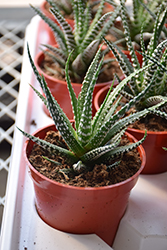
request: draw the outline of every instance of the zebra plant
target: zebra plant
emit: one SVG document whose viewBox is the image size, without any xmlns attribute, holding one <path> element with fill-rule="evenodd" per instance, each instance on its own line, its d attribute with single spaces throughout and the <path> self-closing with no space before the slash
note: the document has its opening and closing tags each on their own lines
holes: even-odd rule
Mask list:
<svg viewBox="0 0 167 250">
<path fill-rule="evenodd" d="M 50 7 L 55 6 L 53 5 L 57 5 L 57 6 L 63 15 L 67 15 L 68 16 L 72 14 L 73 12 L 72 4 L 72 0 L 50 0 L 52 1 L 45 0 L 49 3 Z M 97 11 L 97 9 L 100 2 L 99 0 L 90 0 L 89 2 L 92 14 L 93 16 Z M 114 6 L 116 6 L 116 3 L 114 1 L 110 0 L 106 1 Z M 86 7 L 86 3 L 88 1 L 86 0 L 82 3 L 84 4 L 84 2 Z"/>
<path fill-rule="evenodd" d="M 166 67 L 167 61 L 167 48 L 166 50 L 167 43 L 167 39 L 159 43 L 160 34 L 164 26 L 164 24 L 167 14 L 167 7 L 161 15 L 161 8 L 159 11 L 156 18 L 153 31 L 153 36 L 152 36 L 148 45 L 147 50 L 145 50 L 143 35 L 143 28 L 141 31 L 141 46 L 143 58 L 142 67 L 144 67 L 152 62 L 154 62 L 151 66 L 141 72 L 133 77 L 123 89 L 122 93 L 128 100 L 132 99 L 140 93 L 145 90 L 146 92 L 144 96 L 140 100 L 135 103 L 136 110 L 143 110 L 147 107 L 149 107 L 167 98 L 167 71 Z M 140 65 L 136 55 L 133 47 L 128 24 L 124 5 L 123 0 L 121 0 L 121 12 L 122 18 L 126 39 L 127 46 L 131 56 L 132 63 L 130 63 L 125 54 L 121 51 L 119 47 L 112 43 L 106 40 L 107 45 L 112 51 L 116 58 L 125 76 L 131 75 L 131 73 L 136 72 L 140 69 Z M 155 110 L 155 114 L 163 116 L 165 115 L 163 111 Z"/>
<path fill-rule="evenodd" d="M 132 3 L 132 9 L 129 10 L 126 6 L 126 1 L 124 0 L 125 1 L 120 1 L 123 9 L 124 15 L 126 15 L 126 20 L 129 26 L 130 35 L 132 42 L 134 48 L 139 50 L 140 48 L 140 35 L 142 25 L 143 27 L 143 35 L 145 46 L 147 47 L 149 41 L 152 36 L 154 25 L 159 9 L 161 9 L 161 13 L 163 12 L 166 7 L 167 3 L 167 1 L 159 0 L 133 0 Z M 117 28 L 113 26 L 111 29 L 111 33 L 113 33 L 117 39 L 118 41 L 119 39 L 123 40 L 122 45 L 124 47 L 126 47 L 125 36 L 126 38 L 124 31 L 119 28 Z M 161 34 L 160 39 L 162 40 L 166 38 L 167 36 L 167 30 L 164 25 Z M 125 17 L 121 15 L 123 14 L 120 15 L 121 19 Z"/>
<path fill-rule="evenodd" d="M 123 154 L 137 147 L 144 141 L 146 134 L 140 141 L 124 146 L 120 146 L 120 141 L 128 125 L 151 112 L 156 108 L 164 103 L 162 102 L 155 106 L 133 114 L 128 117 L 123 117 L 126 111 L 137 101 L 143 97 L 146 91 L 144 91 L 132 99 L 118 111 L 115 111 L 119 103 L 120 99 L 118 96 L 125 85 L 130 79 L 147 68 L 148 66 L 133 73 L 125 79 L 112 91 L 110 90 L 105 100 L 96 114 L 93 118 L 91 112 L 93 91 L 102 63 L 103 58 L 99 61 L 101 47 L 100 47 L 88 69 L 82 84 L 82 89 L 77 100 L 73 90 L 68 71 L 71 54 L 69 57 L 66 64 L 66 78 L 74 114 L 75 130 L 71 124 L 70 121 L 62 110 L 57 102 L 53 97 L 47 85 L 43 76 L 40 76 L 32 60 L 30 53 L 28 48 L 29 57 L 34 72 L 45 94 L 46 98 L 35 89 L 32 87 L 36 93 L 42 100 L 49 110 L 57 129 L 58 130 L 68 146 L 69 150 L 49 143 L 44 140 L 35 137 L 19 129 L 24 135 L 48 151 L 55 155 L 59 154 L 66 159 L 66 163 L 70 166 L 70 171 L 77 175 L 79 172 L 87 170 L 91 171 L 92 166 L 103 163 L 107 165 L 109 170 L 119 164 L 120 161 Z M 66 173 L 66 169 L 62 171 Z"/>
<path fill-rule="evenodd" d="M 72 12 L 72 1 L 70 0 L 60 0 L 62 1 L 54 0 L 50 1 L 50 2 L 46 0 L 49 4 L 51 8 L 52 5 L 57 5 L 57 6 L 62 13 L 64 13 L 64 15 L 70 15 Z"/>
<path fill-rule="evenodd" d="M 60 12 L 55 4 L 49 0 L 46 0 L 51 4 L 52 8 L 50 10 L 60 25 L 60 26 L 45 16 L 41 11 L 34 7 L 32 7 L 39 16 L 50 26 L 54 33 L 58 47 L 54 47 L 49 45 L 44 45 L 51 52 L 45 52 L 50 56 L 51 60 L 60 66 L 61 70 L 61 73 L 64 77 L 65 73 L 64 70 L 66 61 L 71 51 L 74 51 L 70 58 L 69 67 L 70 75 L 74 82 L 82 82 L 84 76 L 102 40 L 102 36 L 105 36 L 110 27 L 111 27 L 119 12 L 119 7 L 116 8 L 114 12 L 109 12 L 103 15 L 102 16 L 102 12 L 104 7 L 105 0 L 101 1 L 97 12 L 93 20 L 91 19 L 89 2 L 85 2 L 84 0 L 73 0 L 72 2 L 74 17 L 74 21 L 75 25 L 74 29 L 71 27 Z"/>
</svg>

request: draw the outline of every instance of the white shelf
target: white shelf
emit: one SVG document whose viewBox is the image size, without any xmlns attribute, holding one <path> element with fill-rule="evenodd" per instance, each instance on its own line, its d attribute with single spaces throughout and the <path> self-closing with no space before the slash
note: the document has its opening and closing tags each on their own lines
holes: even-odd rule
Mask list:
<svg viewBox="0 0 167 250">
<path fill-rule="evenodd" d="M 47 249 L 52 250 L 74 249 L 85 250 L 111 250 L 112 248 L 95 235 L 76 235 L 61 232 L 50 227 L 40 219 L 36 211 L 34 203 L 34 194 L 33 185 L 29 175 L 28 170 L 23 157 L 23 148 L 25 140 L 20 132 L 16 128 L 14 138 L 14 142 L 7 189 L 7 195 L 2 226 L 1 233 L 0 249 L 3 250 L 30 250 L 43 250 Z M 151 176 L 141 175 L 137 184 L 131 193 L 128 207 L 126 213 L 121 221 L 113 247 L 114 250 L 167 250 L 167 221 L 166 219 L 167 211 L 166 207 L 167 203 L 167 173 Z M 31 53 L 34 58 L 40 42 L 44 43 L 47 42 L 47 36 L 43 37 L 41 32 L 39 43 L 36 42 L 38 33 L 39 17 L 34 17 L 28 26 L 26 31 L 25 48 L 23 59 L 22 78 L 20 88 L 16 124 L 17 126 L 26 131 L 31 133 L 43 126 L 52 123 L 51 119 L 44 114 L 42 104 L 38 97 L 32 91 L 28 83 L 34 84 L 36 88 L 40 89 L 38 84 L 32 76 L 32 70 L 28 59 L 26 45 L 28 41 Z M 31 123 L 35 120 L 36 126 Z"/>
<path fill-rule="evenodd" d="M 25 1 L 21 0 L 9 0 L 3 1 L 1 0 L 0 3 L 0 7 L 4 8 L 5 7 L 29 7 L 30 3 L 33 5 L 38 5 L 38 6 L 45 0 L 23 0 Z"/>
</svg>

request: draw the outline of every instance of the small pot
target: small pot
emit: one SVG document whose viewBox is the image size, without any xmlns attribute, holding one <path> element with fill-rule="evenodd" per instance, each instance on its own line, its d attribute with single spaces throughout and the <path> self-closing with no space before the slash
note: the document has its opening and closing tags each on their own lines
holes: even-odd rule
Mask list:
<svg viewBox="0 0 167 250">
<path fill-rule="evenodd" d="M 146 163 L 144 168 L 142 172 L 142 174 L 159 174 L 167 171 L 167 153 L 163 148 L 163 147 L 167 147 L 167 131 L 160 132 L 148 131 L 147 134 L 147 136 L 145 140 L 142 145 L 144 147 L 146 154 Z M 131 134 L 138 140 L 140 140 L 144 135 L 145 131 L 131 128 L 128 128 L 127 131 Z"/>
<path fill-rule="evenodd" d="M 109 88 L 112 86 L 105 86 L 99 90 L 96 94 L 94 98 L 94 105 L 96 112 L 97 112 L 105 98 L 109 90 Z"/>
<path fill-rule="evenodd" d="M 34 144 L 31 140 L 27 140 L 25 147 L 25 155 L 30 171 L 30 175 L 33 181 L 35 192 L 35 198 L 36 208 L 39 215 L 47 224 L 54 228 L 65 232 L 77 234 L 90 234 L 95 233 L 108 244 L 111 246 L 115 237 L 119 223 L 125 212 L 127 205 L 130 192 L 136 183 L 139 175 L 143 168 L 145 163 L 145 154 L 142 146 L 137 147 L 141 158 L 141 167 L 136 174 L 124 181 L 113 185 L 95 188 L 91 187 L 76 187 L 63 184 L 57 182 L 49 179 L 38 172 L 29 162 L 28 157 Z M 43 128 L 35 132 L 34 135 L 42 139 L 46 136 L 47 131 L 56 130 L 54 124 Z M 127 133 L 129 140 L 134 142 L 136 139 Z"/>
<path fill-rule="evenodd" d="M 141 68 L 142 66 L 143 58 L 142 54 L 141 54 L 137 51 L 135 51 L 135 53 L 137 57 L 138 61 L 140 65 Z M 123 52 L 128 58 L 131 63 L 132 63 L 130 52 L 127 50 L 123 50 Z"/>
<path fill-rule="evenodd" d="M 44 59 L 44 54 L 42 51 L 38 53 L 35 59 L 35 64 L 37 68 L 40 75 L 43 75 L 52 94 L 59 104 L 68 117 L 69 119 L 73 119 L 73 114 L 72 110 L 71 101 L 68 90 L 67 83 L 64 81 L 54 78 L 53 77 L 48 75 L 44 72 L 41 70 L 40 66 L 42 62 Z M 79 92 L 80 94 L 82 84 L 72 83 L 76 96 L 78 97 Z M 44 104 L 43 108 L 45 113 L 49 116 L 50 116 L 50 114 L 48 110 Z"/>
<path fill-rule="evenodd" d="M 158 132 L 148 131 L 147 136 L 145 140 L 142 145 L 144 147 L 146 154 L 146 164 L 142 172 L 142 174 L 157 174 L 162 173 L 167 171 L 167 153 L 163 148 L 163 147 L 167 147 L 167 131 L 162 132 Z M 94 104 L 96 111 L 98 110 L 106 95 L 110 87 L 106 86 L 97 93 L 94 99 Z M 127 131 L 131 134 L 138 140 L 140 140 L 144 135 L 145 131 L 131 128 L 128 128 Z"/>
<path fill-rule="evenodd" d="M 43 75 L 52 94 L 59 104 L 70 120 L 74 118 L 71 104 L 71 100 L 70 98 L 68 89 L 66 81 L 64 81 L 60 80 L 48 75 L 42 71 L 40 65 L 41 65 L 43 60 L 44 60 L 44 54 L 42 51 L 38 53 L 35 58 L 35 64 L 40 74 Z M 94 97 L 99 90 L 105 86 L 110 85 L 111 85 L 112 81 L 108 81 L 110 82 L 97 83 L 95 86 L 93 94 L 93 99 L 94 101 Z M 80 83 L 72 83 L 72 85 L 74 89 L 74 91 L 77 97 L 81 90 L 82 84 Z M 94 102 L 93 100 L 92 110 L 92 114 L 94 117 L 95 113 Z M 45 113 L 49 116 L 50 115 L 48 110 L 45 105 L 44 108 Z M 114 85 L 118 83 L 117 82 L 116 79 Z M 112 52 L 110 52 L 110 53 L 112 57 Z"/>
</svg>

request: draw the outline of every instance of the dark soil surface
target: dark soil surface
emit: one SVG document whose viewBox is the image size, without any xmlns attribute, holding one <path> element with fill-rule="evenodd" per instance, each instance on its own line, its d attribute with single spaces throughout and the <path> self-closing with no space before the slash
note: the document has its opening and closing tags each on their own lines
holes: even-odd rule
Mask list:
<svg viewBox="0 0 167 250">
<path fill-rule="evenodd" d="M 143 130 L 154 131 L 154 132 L 167 131 L 167 120 L 163 118 L 159 117 L 155 115 L 149 115 L 144 118 L 143 118 L 138 121 L 137 121 L 128 127 L 130 127 L 136 129 Z"/>
<path fill-rule="evenodd" d="M 52 77 L 60 80 L 65 81 L 65 77 L 64 70 L 60 68 L 58 64 L 53 62 L 53 60 L 47 55 L 45 55 L 42 63 L 40 66 L 43 72 Z M 108 65 L 103 68 L 102 69 L 102 73 L 100 73 L 98 78 L 97 83 L 101 83 L 111 81 L 114 79 L 114 75 L 115 73 L 120 77 L 122 77 L 123 74 L 121 69 L 116 61 L 113 61 Z M 76 80 L 71 78 L 71 80 L 73 83 L 77 83 L 74 81 Z M 108 59 L 108 56 L 105 56 L 105 59 Z M 48 68 L 52 70 L 51 71 L 49 70 L 48 69 Z M 80 83 L 82 83 L 83 79 L 82 80 Z M 53 71 L 54 73 L 51 72 Z"/>
<path fill-rule="evenodd" d="M 109 171 L 107 170 L 107 166 L 103 164 L 94 166 L 92 171 L 84 172 L 75 176 L 71 174 L 69 175 L 62 174 L 59 170 L 63 168 L 71 168 L 66 164 L 65 159 L 58 156 L 54 156 L 50 154 L 39 146 L 35 144 L 33 149 L 29 157 L 29 160 L 36 170 L 47 177 L 58 182 L 74 186 L 87 187 L 96 187 L 105 186 L 117 183 L 123 181 L 132 176 L 137 172 L 141 165 L 141 161 L 138 153 L 136 149 L 128 153 L 124 154 L 124 155 L 119 166 L 116 167 Z M 63 144 L 66 149 L 67 147 L 64 142 L 58 132 L 50 131 L 46 134 L 45 140 L 57 145 Z M 42 156 L 46 156 L 51 159 L 53 159 L 61 163 L 60 165 L 56 165 L 43 158 Z M 130 142 L 125 138 L 121 141 L 121 145 L 124 145 Z"/>
</svg>

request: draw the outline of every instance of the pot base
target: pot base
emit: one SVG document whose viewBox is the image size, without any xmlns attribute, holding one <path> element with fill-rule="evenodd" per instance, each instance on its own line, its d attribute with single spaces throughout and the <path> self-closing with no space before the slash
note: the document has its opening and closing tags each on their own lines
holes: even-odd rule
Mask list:
<svg viewBox="0 0 167 250">
<path fill-rule="evenodd" d="M 103 221 L 101 221 L 102 224 L 97 227 L 99 228 L 92 230 L 90 227 L 89 231 L 87 225 L 84 226 L 86 230 L 80 230 L 80 232 L 77 225 L 72 226 L 72 224 L 68 221 L 65 222 L 70 225 L 69 226 L 67 229 L 64 229 L 63 224 L 62 222 L 62 227 L 51 224 L 55 222 L 51 222 L 49 223 L 46 217 L 47 216 L 44 216 L 41 209 L 37 207 L 37 203 L 36 206 L 36 210 L 38 215 L 45 223 L 53 228 L 62 232 L 78 235 L 90 235 L 95 234 L 100 238 L 107 244 L 110 246 L 112 246 L 114 240 L 119 226 L 120 220 L 121 220 L 125 212 L 125 210 L 121 217 L 121 218 L 112 220 L 112 223 L 109 218 L 109 220 L 112 224 L 112 229 L 110 225 L 110 230 L 107 229 L 109 229 L 109 225 L 108 224 L 106 229 L 103 225 L 102 227 Z M 83 226 L 82 224 L 83 224 L 81 221 L 80 226 Z M 125 209 L 126 211 L 126 208 Z M 112 214 L 112 211 L 111 212 Z"/>
</svg>

